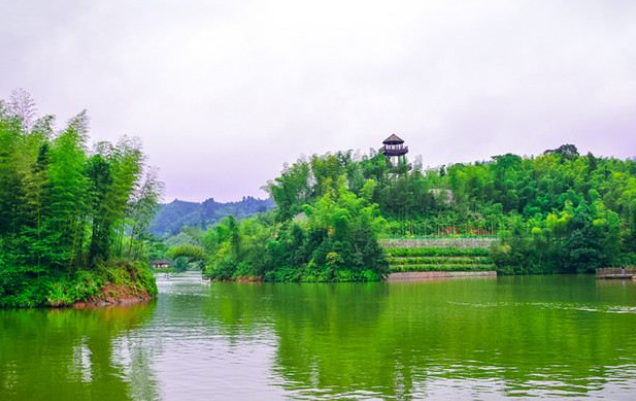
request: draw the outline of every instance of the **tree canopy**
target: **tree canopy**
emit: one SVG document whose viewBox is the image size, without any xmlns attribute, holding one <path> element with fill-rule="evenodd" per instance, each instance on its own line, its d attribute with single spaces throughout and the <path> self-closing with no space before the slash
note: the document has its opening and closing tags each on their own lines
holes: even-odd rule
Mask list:
<svg viewBox="0 0 636 401">
<path fill-rule="evenodd" d="M 214 278 L 228 279 L 244 276 L 259 276 L 274 280 L 327 280 L 362 279 L 362 263 L 378 276 L 384 274 L 382 251 L 377 246 L 377 236 L 497 236 L 501 241 L 492 250 L 492 257 L 502 273 L 587 272 L 599 267 L 636 263 L 636 161 L 594 156 L 590 153 L 581 157 L 575 145 L 564 145 L 534 158 L 511 154 L 493 156 L 490 160 L 424 169 L 419 162 L 411 169 L 395 169 L 382 154 L 355 156 L 351 151 L 304 158 L 289 166 L 266 187 L 277 206 L 273 211 L 240 223 L 233 219 L 227 219 L 205 235 L 203 241 L 210 256 L 209 271 Z M 341 270 L 351 272 L 352 276 L 336 273 Z"/>
<path fill-rule="evenodd" d="M 82 274 L 86 277 L 116 260 L 133 261 L 143 258 L 148 224 L 154 213 L 162 189 L 154 173 L 146 168 L 145 159 L 137 140 L 124 138 L 116 144 L 100 142 L 89 151 L 88 140 L 88 118 L 85 112 L 78 113 L 62 130 L 54 130 L 54 116 L 46 116 L 35 119 L 34 102 L 25 91 L 16 91 L 8 103 L 0 102 L 0 304 L 25 306 L 45 303 L 51 296 L 51 286 Z"/>
</svg>

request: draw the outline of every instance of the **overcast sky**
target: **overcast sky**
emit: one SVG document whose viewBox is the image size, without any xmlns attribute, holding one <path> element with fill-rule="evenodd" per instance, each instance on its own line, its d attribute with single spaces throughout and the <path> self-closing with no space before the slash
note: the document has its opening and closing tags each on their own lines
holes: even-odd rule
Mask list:
<svg viewBox="0 0 636 401">
<path fill-rule="evenodd" d="M 89 109 L 92 140 L 114 140 L 123 135 L 140 136 L 151 164 L 158 167 L 166 188 L 166 199 L 202 200 L 211 196 L 222 201 L 239 199 L 244 195 L 265 196 L 259 188 L 281 171 L 283 163 L 295 161 L 299 156 L 338 150 L 379 148 L 383 139 L 394 132 L 407 141 L 412 156 L 421 155 L 425 166 L 486 159 L 500 153 L 536 154 L 564 143 L 575 143 L 580 151 L 624 158 L 636 155 L 636 1 L 586 0 L 480 1 L 348 1 L 344 0 L 190 1 L 61 1 L 0 0 L 0 98 L 8 98 L 12 89 L 24 88 L 34 96 L 42 113 L 57 115 L 61 123 L 83 109 Z"/>
</svg>

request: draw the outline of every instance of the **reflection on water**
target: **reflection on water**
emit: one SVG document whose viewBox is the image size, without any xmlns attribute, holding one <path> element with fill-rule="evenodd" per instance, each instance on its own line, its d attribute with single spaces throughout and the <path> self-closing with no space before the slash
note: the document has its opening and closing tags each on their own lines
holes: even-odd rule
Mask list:
<svg viewBox="0 0 636 401">
<path fill-rule="evenodd" d="M 157 398 L 153 375 L 149 368 L 149 357 L 140 342 L 135 340 L 134 333 L 140 330 L 153 313 L 154 305 L 146 305 L 83 311 L 69 310 L 10 310 L 0 311 L 0 400 L 46 400 L 50 399 L 73 400 L 102 399 L 117 399 L 124 400 L 136 393 L 141 400 Z"/>
<path fill-rule="evenodd" d="M 98 310 L 0 311 L 0 400 L 127 400 L 290 399 L 500 399 L 517 398 L 636 399 L 636 287 L 632 282 L 610 281 L 597 282 L 593 277 L 559 276 L 442 281 L 421 283 L 327 284 L 203 284 L 196 276 L 159 279 L 160 299 L 151 305 Z"/>
</svg>

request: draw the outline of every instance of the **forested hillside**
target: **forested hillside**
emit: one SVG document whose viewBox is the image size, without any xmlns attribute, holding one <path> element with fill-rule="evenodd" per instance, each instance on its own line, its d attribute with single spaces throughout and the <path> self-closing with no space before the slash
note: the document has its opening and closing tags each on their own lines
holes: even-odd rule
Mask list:
<svg viewBox="0 0 636 401">
<path fill-rule="evenodd" d="M 565 145 L 535 157 L 526 157 L 510 154 L 495 156 L 486 161 L 446 166 L 427 170 L 418 165 L 392 166 L 382 154 L 373 154 L 354 159 L 352 152 L 341 152 L 303 159 L 285 169 L 280 176 L 268 184 L 268 189 L 277 207 L 271 212 L 240 223 L 229 217 L 188 246 L 198 245 L 212 277 L 226 279 L 245 277 L 262 277 L 273 280 L 335 281 L 372 279 L 386 273 L 386 258 L 377 248 L 377 236 L 490 235 L 501 239 L 490 251 L 490 258 L 502 273 L 590 272 L 596 267 L 636 264 L 636 161 L 579 154 L 575 146 Z"/>
<path fill-rule="evenodd" d="M 158 211 L 150 225 L 150 230 L 155 236 L 162 237 L 168 235 L 175 235 L 184 227 L 193 227 L 205 229 L 221 220 L 225 216 L 233 215 L 239 220 L 270 209 L 275 205 L 271 199 L 263 200 L 251 197 L 244 197 L 241 201 L 224 203 L 215 201 L 214 199 L 208 199 L 201 203 L 175 200 L 167 204 L 160 205 Z"/>
<path fill-rule="evenodd" d="M 88 149 L 88 121 L 85 111 L 79 114 L 60 130 L 55 129 L 55 119 L 52 115 L 36 118 L 34 105 L 29 95 L 22 91 L 16 91 L 9 102 L 0 102 L 0 306 L 67 305 L 97 297 L 107 283 L 124 287 L 122 291 L 154 293 L 155 289 L 154 279 L 146 266 L 148 225 L 155 211 L 162 187 L 154 174 L 146 168 L 143 154 L 137 141 L 124 138 L 116 144 L 101 142 Z"/>
<path fill-rule="evenodd" d="M 382 155 L 370 155 L 354 161 L 350 152 L 313 158 L 293 165 L 270 185 L 270 191 L 278 206 L 278 218 L 283 219 L 293 215 L 322 194 L 334 177 L 346 177 L 349 189 L 359 194 L 370 179 L 375 183 L 371 201 L 376 204 L 389 222 L 383 232 L 390 235 L 445 235 L 452 234 L 475 235 L 498 235 L 503 244 L 495 250 L 493 255 L 501 270 L 525 272 L 587 271 L 600 266 L 633 263 L 636 250 L 636 161 L 594 156 L 590 154 L 580 155 L 574 145 L 565 145 L 535 157 L 523 157 L 511 154 L 495 156 L 488 161 L 446 166 L 424 171 L 420 166 L 391 168 Z"/>
</svg>

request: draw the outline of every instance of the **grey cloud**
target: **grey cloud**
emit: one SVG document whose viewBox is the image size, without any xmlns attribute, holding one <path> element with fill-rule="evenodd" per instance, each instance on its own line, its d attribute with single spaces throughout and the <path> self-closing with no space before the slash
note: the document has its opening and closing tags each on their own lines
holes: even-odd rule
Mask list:
<svg viewBox="0 0 636 401">
<path fill-rule="evenodd" d="M 574 142 L 584 151 L 627 158 L 636 154 L 636 46 L 636 3 L 627 1 L 307 1 L 287 0 L 227 2 L 213 1 L 0 1 L 0 97 L 7 97 L 13 88 L 22 87 L 33 93 L 42 111 L 57 114 L 62 121 L 86 107 L 90 113 L 94 140 L 115 140 L 123 134 L 138 135 L 167 185 L 167 198 L 200 199 L 211 196 L 227 201 L 245 195 L 263 195 L 258 188 L 279 172 L 284 162 L 292 162 L 300 155 L 352 148 L 366 151 L 394 131 L 405 138 L 414 154 L 422 154 L 424 165 L 484 159 L 508 151 L 531 155 L 566 142 Z"/>
</svg>

